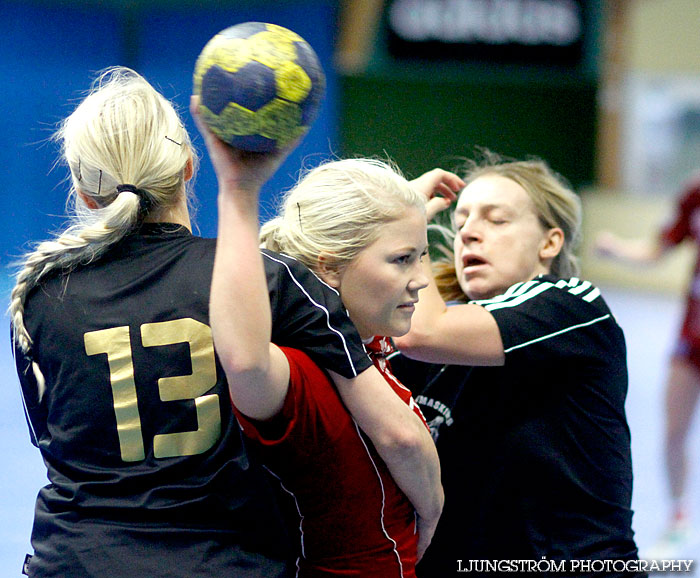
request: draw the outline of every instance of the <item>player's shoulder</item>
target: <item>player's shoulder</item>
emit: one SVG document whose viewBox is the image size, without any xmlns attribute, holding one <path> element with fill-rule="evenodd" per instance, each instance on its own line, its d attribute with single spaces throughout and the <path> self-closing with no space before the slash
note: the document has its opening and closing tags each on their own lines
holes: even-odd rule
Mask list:
<svg viewBox="0 0 700 578">
<path fill-rule="evenodd" d="M 508 288 L 504 293 L 493 298 L 474 301 L 472 303 L 478 304 L 491 311 L 551 300 L 590 303 L 604 303 L 599 288 L 589 281 L 574 277 L 566 279 L 560 278 L 550 275 L 541 275 L 534 279 L 524 282 L 517 283 Z"/>
<path fill-rule="evenodd" d="M 337 291 L 328 285 L 320 278 L 308 267 L 297 259 L 291 256 L 266 249 L 261 249 L 269 287 L 278 284 L 287 285 L 291 283 L 301 288 L 316 289 L 320 289 L 325 292 L 328 291 L 337 294 Z"/>
<path fill-rule="evenodd" d="M 261 248 L 261 252 L 266 268 L 294 271 L 300 271 L 305 272 L 310 270 L 306 266 L 297 259 L 288 255 L 263 248 Z"/>
</svg>

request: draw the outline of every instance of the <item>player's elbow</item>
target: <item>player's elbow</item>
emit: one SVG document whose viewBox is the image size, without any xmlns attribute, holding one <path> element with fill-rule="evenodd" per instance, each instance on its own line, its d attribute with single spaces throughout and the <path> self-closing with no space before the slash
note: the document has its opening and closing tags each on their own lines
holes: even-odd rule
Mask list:
<svg viewBox="0 0 700 578">
<path fill-rule="evenodd" d="M 266 351 L 259 351 L 247 350 L 244 348 L 237 348 L 234 350 L 223 351 L 218 351 L 218 356 L 221 364 L 226 374 L 229 383 L 236 382 L 248 383 L 255 382 L 256 378 L 266 374 L 269 370 L 270 362 L 269 353 Z"/>
<path fill-rule="evenodd" d="M 378 437 L 380 438 L 375 443 L 381 445 L 385 452 L 389 452 L 393 455 L 409 461 L 418 458 L 425 453 L 426 442 L 429 438 L 429 433 L 427 429 L 420 420 L 415 415 L 415 419 L 407 420 L 402 420 L 401 423 L 395 423 L 392 427 L 386 428 Z"/>
<path fill-rule="evenodd" d="M 418 359 L 422 359 L 422 354 L 430 348 L 430 334 L 418 328 L 412 327 L 408 333 L 402 336 L 392 338 L 397 348 L 405 355 L 410 358 Z"/>
</svg>

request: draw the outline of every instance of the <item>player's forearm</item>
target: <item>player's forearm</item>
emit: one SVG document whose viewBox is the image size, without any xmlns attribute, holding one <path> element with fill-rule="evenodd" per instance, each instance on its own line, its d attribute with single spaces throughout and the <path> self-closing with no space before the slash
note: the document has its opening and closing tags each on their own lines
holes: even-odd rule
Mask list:
<svg viewBox="0 0 700 578">
<path fill-rule="evenodd" d="M 437 528 L 439 518 L 434 520 L 427 520 L 419 516 L 417 520 L 417 531 L 418 535 L 417 552 L 417 560 L 420 561 L 431 542 Z"/>
<path fill-rule="evenodd" d="M 490 366 L 502 365 L 506 361 L 499 329 L 492 315 L 479 305 L 463 304 L 447 307 L 438 289 L 432 274 L 429 258 L 425 257 L 423 265 L 430 284 L 419 293 L 419 298 L 409 332 L 402 336 L 393 338 L 395 344 L 407 357 L 431 363 Z"/>
<path fill-rule="evenodd" d="M 251 192 L 221 186 L 219 200 L 219 230 L 212 285 L 210 313 L 214 342 L 227 378 L 232 401 L 243 414 L 254 419 L 267 419 L 277 414 L 283 405 L 289 380 L 289 366 L 282 352 L 270 343 L 271 329 L 271 314 L 263 262 L 257 243 L 257 196 Z"/>
<path fill-rule="evenodd" d="M 628 264 L 647 265 L 653 265 L 662 258 L 668 249 L 660 240 L 640 239 L 624 239 L 610 232 L 603 232 L 598 235 L 595 244 L 595 248 L 600 256 L 615 259 Z"/>
<path fill-rule="evenodd" d="M 372 367 L 363 372 L 354 379 L 350 380 L 331 372 L 341 397 L 361 429 L 367 434 L 397 484 L 411 502 L 419 516 L 427 521 L 437 521 L 442 510 L 444 498 L 440 475 L 440 464 L 436 448 L 428 430 L 418 416 L 391 389 L 376 369 Z"/>
<path fill-rule="evenodd" d="M 264 364 L 268 361 L 271 327 L 271 316 L 263 264 L 257 244 L 257 196 L 239 194 L 224 190 L 219 195 L 219 226 L 211 292 L 210 312 L 213 335 L 221 361 L 228 373 L 242 373 Z"/>
<path fill-rule="evenodd" d="M 415 417 L 417 435 L 414 441 L 409 443 L 387 444 L 382 447 L 375 447 L 387 466 L 397 484 L 412 504 L 419 517 L 424 520 L 427 526 L 436 525 L 441 514 L 444 502 L 444 494 L 441 482 L 439 458 L 433 441 L 428 430 L 416 415 Z"/>
</svg>

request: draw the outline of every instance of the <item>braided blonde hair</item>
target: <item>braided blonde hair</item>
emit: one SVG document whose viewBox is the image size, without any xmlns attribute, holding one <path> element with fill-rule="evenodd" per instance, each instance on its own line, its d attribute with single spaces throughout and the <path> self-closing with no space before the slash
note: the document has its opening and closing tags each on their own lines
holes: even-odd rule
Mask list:
<svg viewBox="0 0 700 578">
<path fill-rule="evenodd" d="M 365 248 L 379 236 L 381 225 L 401 218 L 407 207 L 415 207 L 425 213 L 425 199 L 410 184 L 393 164 L 376 159 L 356 158 L 326 161 L 310 171 L 284 196 L 279 216 L 262 225 L 260 236 L 263 247 L 295 257 L 316 273 L 319 269 L 319 257 L 322 253 L 332 259 L 332 267 L 340 269 L 346 266 Z"/>
<path fill-rule="evenodd" d="M 23 257 L 12 292 L 9 310 L 14 340 L 24 352 L 28 351 L 32 341 L 24 323 L 24 304 L 29 291 L 50 273 L 59 272 L 67 274 L 78 265 L 89 263 L 137 227 L 144 217 L 144 210 L 157 211 L 174 205 L 187 193 L 185 172 L 190 159 L 196 160 L 189 136 L 172 104 L 161 95 L 138 73 L 122 66 L 105 69 L 96 79 L 88 95 L 61 124 L 53 139 L 61 145 L 62 160 L 69 167 L 71 184 L 67 206 L 68 225 L 52 239 L 39 243 Z M 98 208 L 89 209 L 88 204 Z"/>
</svg>

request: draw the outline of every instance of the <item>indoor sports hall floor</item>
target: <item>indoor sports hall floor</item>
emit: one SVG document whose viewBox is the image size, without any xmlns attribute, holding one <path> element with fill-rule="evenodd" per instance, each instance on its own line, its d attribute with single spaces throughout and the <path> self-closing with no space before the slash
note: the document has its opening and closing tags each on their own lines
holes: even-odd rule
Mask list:
<svg viewBox="0 0 700 578">
<path fill-rule="evenodd" d="M 626 334 L 629 352 L 630 388 L 627 405 L 628 418 L 632 432 L 635 479 L 633 506 L 635 513 L 634 526 L 642 555 L 655 539 L 666 516 L 665 484 L 661 467 L 662 389 L 666 360 L 679 319 L 681 305 L 677 298 L 646 292 L 634 292 L 602 286 L 603 293 Z M 28 551 L 34 497 L 39 487 L 45 483 L 45 472 L 38 452 L 30 443 L 26 428 L 8 341 L 8 330 L 0 331 L 0 375 L 4 376 L 3 400 L 0 404 L 0 454 L 3 464 L 0 474 L 0 578 L 19 576 L 24 554 Z M 700 458 L 700 432 L 697 422 L 691 433 L 690 450 L 692 469 L 690 478 L 691 504 L 697 515 L 698 526 L 700 530 Z M 700 559 L 700 531 L 698 536 L 677 559 Z"/>
</svg>

